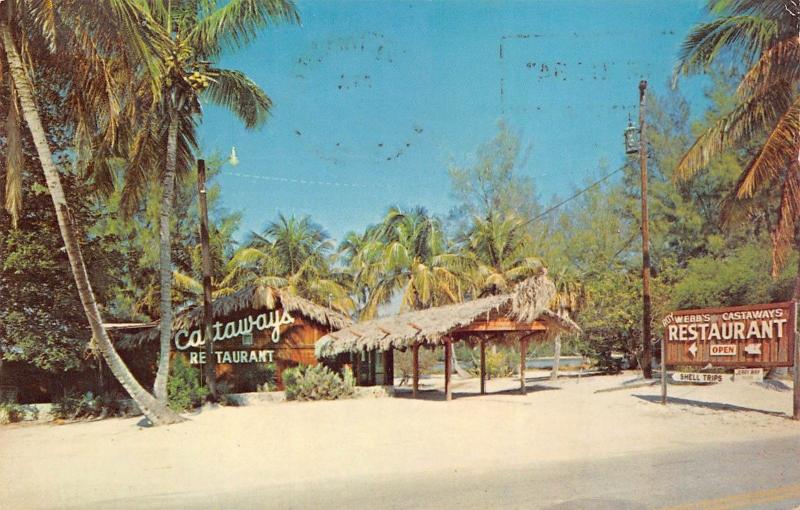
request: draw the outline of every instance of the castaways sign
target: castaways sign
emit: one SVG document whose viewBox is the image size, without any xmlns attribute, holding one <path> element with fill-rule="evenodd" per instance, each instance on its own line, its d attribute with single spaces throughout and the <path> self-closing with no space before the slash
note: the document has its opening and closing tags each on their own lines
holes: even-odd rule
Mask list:
<svg viewBox="0 0 800 510">
<path fill-rule="evenodd" d="M 292 324 L 296 321 L 287 310 L 274 310 L 256 315 L 252 314 L 235 320 L 222 323 L 218 321 L 212 324 L 212 339 L 215 344 L 238 338 L 242 338 L 242 346 L 248 346 L 253 345 L 253 333 L 260 331 L 270 331 L 270 338 L 273 344 L 279 344 L 282 326 Z M 204 346 L 205 340 L 200 327 L 192 330 L 182 329 L 176 332 L 173 338 L 175 348 L 179 351 L 186 351 L 190 349 L 196 349 L 189 353 L 189 360 L 191 364 L 206 363 L 206 352 L 196 350 Z M 260 350 L 221 350 L 214 353 L 218 363 L 245 363 L 272 362 L 274 351 L 265 349 Z"/>
<path fill-rule="evenodd" d="M 765 367 L 792 366 L 796 321 L 796 305 L 792 302 L 778 303 L 722 308 L 676 311 L 666 316 L 662 322 L 666 341 L 667 365 L 706 365 L 742 367 Z"/>
</svg>

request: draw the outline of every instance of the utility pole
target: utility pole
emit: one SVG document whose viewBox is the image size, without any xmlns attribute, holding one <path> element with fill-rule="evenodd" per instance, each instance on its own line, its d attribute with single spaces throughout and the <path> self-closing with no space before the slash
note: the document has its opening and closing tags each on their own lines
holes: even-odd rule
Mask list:
<svg viewBox="0 0 800 510">
<path fill-rule="evenodd" d="M 651 320 L 650 273 L 649 238 L 647 195 L 647 156 L 646 126 L 645 113 L 647 80 L 641 80 L 639 84 L 639 121 L 640 125 L 639 134 L 639 147 L 641 178 L 641 215 L 642 251 L 643 314 L 642 335 L 643 346 L 642 363 L 643 375 L 645 379 L 652 379 L 652 350 L 650 324 Z"/>
<path fill-rule="evenodd" d="M 206 359 L 205 360 L 204 369 L 206 384 L 209 391 L 208 401 L 217 402 L 216 379 L 216 359 L 214 355 L 214 350 L 212 330 L 213 313 L 212 300 L 212 287 L 211 280 L 212 268 L 208 227 L 208 218 L 205 161 L 199 158 L 198 162 L 198 180 L 201 246 L 203 282 L 203 313 L 202 328 Z"/>
</svg>

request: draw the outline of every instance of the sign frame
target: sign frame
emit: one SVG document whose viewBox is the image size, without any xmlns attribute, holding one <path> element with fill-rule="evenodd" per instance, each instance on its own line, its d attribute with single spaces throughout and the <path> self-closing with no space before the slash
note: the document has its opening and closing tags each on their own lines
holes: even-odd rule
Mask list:
<svg viewBox="0 0 800 510">
<path fill-rule="evenodd" d="M 665 328 L 664 335 L 664 347 L 666 351 L 665 366 L 706 366 L 710 364 L 715 367 L 730 368 L 763 368 L 794 367 L 796 343 L 797 317 L 797 304 L 793 301 L 760 304 L 680 310 L 671 312 L 661 321 Z M 739 339 L 701 340 L 668 340 L 667 321 L 677 315 L 720 315 L 724 313 L 746 311 L 766 310 L 780 308 L 788 311 L 787 321 L 783 327 L 784 336 L 778 341 L 773 342 L 780 348 L 783 344 L 786 353 L 784 361 L 763 359 L 764 354 L 750 355 L 746 353 L 746 345 L 759 342 L 754 339 L 746 340 Z M 716 344 L 738 344 L 737 360 L 721 360 L 716 356 L 708 355 L 713 341 Z M 675 358 L 675 345 L 685 345 L 691 348 L 693 344 L 697 347 L 707 346 L 698 350 L 705 355 L 692 359 Z"/>
</svg>

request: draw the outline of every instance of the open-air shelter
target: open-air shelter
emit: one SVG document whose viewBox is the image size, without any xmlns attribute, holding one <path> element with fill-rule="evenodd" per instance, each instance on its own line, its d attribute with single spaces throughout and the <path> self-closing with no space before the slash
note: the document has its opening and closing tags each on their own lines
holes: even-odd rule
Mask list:
<svg viewBox="0 0 800 510">
<path fill-rule="evenodd" d="M 554 284 L 544 274 L 526 280 L 509 293 L 485 297 L 470 301 L 403 313 L 358 323 L 328 334 L 318 340 L 315 347 L 317 358 L 333 357 L 343 353 L 355 353 L 374 350 L 388 351 L 395 349 L 403 351 L 412 350 L 413 375 L 412 380 L 413 396 L 417 396 L 419 388 L 419 347 L 443 346 L 445 355 L 445 400 L 451 400 L 452 356 L 453 343 L 459 341 L 478 342 L 480 349 L 480 392 L 485 395 L 486 365 L 486 344 L 518 344 L 520 351 L 520 392 L 525 393 L 525 357 L 529 341 L 549 341 L 561 333 L 581 331 L 572 320 L 549 310 L 548 306 L 555 292 Z"/>
</svg>

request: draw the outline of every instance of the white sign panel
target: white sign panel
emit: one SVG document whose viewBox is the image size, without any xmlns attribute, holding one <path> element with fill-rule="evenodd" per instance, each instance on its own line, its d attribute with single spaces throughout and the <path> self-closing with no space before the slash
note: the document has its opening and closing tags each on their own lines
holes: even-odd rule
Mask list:
<svg viewBox="0 0 800 510">
<path fill-rule="evenodd" d="M 741 369 L 735 369 L 734 374 L 734 381 L 759 382 L 763 381 L 764 374 L 764 370 L 761 368 L 743 368 Z"/>
<path fill-rule="evenodd" d="M 714 374 L 690 372 L 677 372 L 672 374 L 672 379 L 677 382 L 696 383 L 718 383 L 723 381 L 723 374 Z"/>
<path fill-rule="evenodd" d="M 710 344 L 710 356 L 735 356 L 737 352 L 737 344 Z"/>
</svg>

